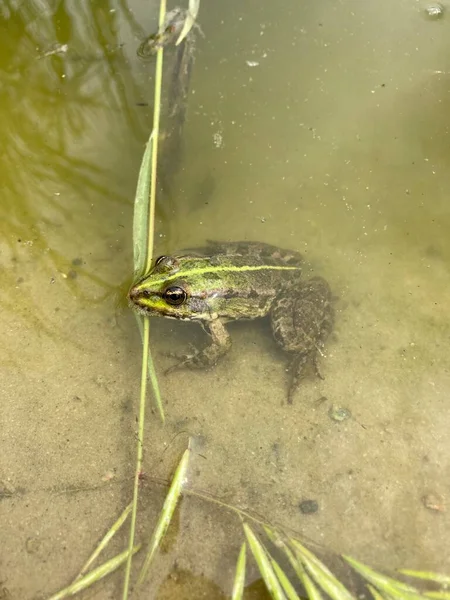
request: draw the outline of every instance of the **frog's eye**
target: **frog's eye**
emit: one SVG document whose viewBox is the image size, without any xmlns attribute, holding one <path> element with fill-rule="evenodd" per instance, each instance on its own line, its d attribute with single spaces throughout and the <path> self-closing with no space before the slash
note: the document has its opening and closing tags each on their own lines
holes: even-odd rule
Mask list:
<svg viewBox="0 0 450 600">
<path fill-rule="evenodd" d="M 187 295 L 186 291 L 179 287 L 174 286 L 167 288 L 163 294 L 163 297 L 166 302 L 171 305 L 176 306 L 180 305 L 186 301 Z"/>
<path fill-rule="evenodd" d="M 155 261 L 155 266 L 156 266 L 161 263 L 161 262 L 167 258 L 167 256 L 163 255 L 159 256 Z"/>
</svg>

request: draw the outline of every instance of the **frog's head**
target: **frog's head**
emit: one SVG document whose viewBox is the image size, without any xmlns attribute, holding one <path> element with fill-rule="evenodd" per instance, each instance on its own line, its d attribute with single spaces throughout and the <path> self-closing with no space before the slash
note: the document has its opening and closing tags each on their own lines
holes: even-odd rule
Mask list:
<svg viewBox="0 0 450 600">
<path fill-rule="evenodd" d="M 209 320 L 214 318 L 203 289 L 196 289 L 196 278 L 191 276 L 194 268 L 194 263 L 198 260 L 194 257 L 177 257 L 161 256 L 155 261 L 154 265 L 148 274 L 144 276 L 132 286 L 128 294 L 128 299 L 131 307 L 144 316 L 161 316 L 183 320 Z"/>
</svg>

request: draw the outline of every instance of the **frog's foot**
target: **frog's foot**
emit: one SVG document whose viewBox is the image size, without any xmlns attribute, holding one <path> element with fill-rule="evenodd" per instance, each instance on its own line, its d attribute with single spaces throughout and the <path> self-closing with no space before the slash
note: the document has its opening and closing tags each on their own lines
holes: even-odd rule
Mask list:
<svg viewBox="0 0 450 600">
<path fill-rule="evenodd" d="M 316 376 L 322 380 L 324 380 L 324 376 L 322 374 L 318 364 L 318 353 L 315 353 L 311 360 Z"/>
<path fill-rule="evenodd" d="M 299 386 L 301 378 L 303 374 L 304 369 L 308 359 L 308 355 L 295 355 L 288 369 L 291 378 L 289 385 L 287 398 L 288 404 L 292 404 L 294 395 L 296 391 Z"/>
<path fill-rule="evenodd" d="M 288 369 L 291 375 L 291 379 L 288 391 L 288 403 L 292 404 L 294 394 L 299 386 L 302 377 L 307 363 L 311 361 L 314 371 L 316 376 L 324 381 L 324 377 L 321 372 L 318 363 L 318 357 L 319 353 L 318 351 L 313 354 L 302 354 L 294 356 Z"/>
<path fill-rule="evenodd" d="M 166 355 L 179 359 L 177 363 L 165 371 L 166 375 L 176 370 L 185 368 L 194 369 L 206 369 L 215 365 L 224 352 L 223 346 L 211 345 L 200 351 L 195 350 L 192 346 L 192 352 L 181 356 L 174 353 L 170 353 Z"/>
<path fill-rule="evenodd" d="M 163 356 L 176 359 L 177 361 L 174 365 L 165 370 L 164 372 L 165 376 L 173 371 L 178 370 L 184 368 L 188 368 L 192 365 L 190 364 L 195 361 L 195 357 L 201 353 L 195 348 L 193 344 L 189 344 L 189 352 L 185 354 L 181 354 L 176 352 L 164 352 Z"/>
</svg>

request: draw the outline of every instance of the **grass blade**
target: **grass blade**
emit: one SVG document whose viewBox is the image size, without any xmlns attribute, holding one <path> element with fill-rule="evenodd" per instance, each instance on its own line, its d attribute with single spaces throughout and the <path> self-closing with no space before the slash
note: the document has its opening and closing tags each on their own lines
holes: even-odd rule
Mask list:
<svg viewBox="0 0 450 600">
<path fill-rule="evenodd" d="M 90 572 L 82 578 L 77 580 L 67 587 L 49 598 L 49 600 L 62 600 L 78 593 L 89 587 L 111 573 L 124 563 L 128 556 L 128 549 Z M 142 547 L 139 545 L 133 548 L 132 553 L 133 555 Z"/>
<path fill-rule="evenodd" d="M 403 574 L 408 576 L 431 581 L 440 585 L 446 586 L 450 586 L 450 576 L 438 573 L 426 571 L 419 571 L 406 569 L 402 569 L 398 571 Z"/>
<path fill-rule="evenodd" d="M 290 542 L 293 547 L 298 558 L 304 565 L 309 573 L 320 587 L 334 600 L 355 600 L 355 597 L 347 589 L 316 556 L 305 547 L 297 540 L 291 538 Z"/>
<path fill-rule="evenodd" d="M 237 563 L 233 588 L 231 600 L 242 600 L 246 574 L 246 544 L 247 543 L 243 542 L 239 555 Z"/>
<path fill-rule="evenodd" d="M 288 546 L 281 538 L 279 534 L 266 526 L 264 528 L 267 535 L 272 542 L 279 548 L 283 550 L 296 573 L 306 592 L 309 600 L 323 600 L 322 594 L 307 574 L 303 566 Z"/>
<path fill-rule="evenodd" d="M 136 468 L 135 471 L 131 517 L 128 554 L 125 572 L 123 595 L 123 600 L 128 600 L 129 585 L 131 573 L 131 563 L 132 555 L 130 551 L 134 546 L 139 488 L 139 476 L 142 469 L 143 457 L 143 443 L 145 416 L 147 376 L 147 370 L 149 350 L 149 319 L 144 319 L 143 330 L 143 348 L 141 376 L 139 412 L 138 427 Z"/>
<path fill-rule="evenodd" d="M 147 143 L 140 168 L 137 186 L 134 204 L 133 229 L 134 275 L 135 279 L 144 275 L 145 267 L 147 262 L 149 231 L 148 232 L 149 218 L 149 208 L 150 186 L 152 156 L 153 136 L 153 131 Z"/>
<path fill-rule="evenodd" d="M 75 580 L 76 581 L 82 577 L 88 570 L 92 564 L 100 554 L 106 547 L 115 534 L 120 528 L 126 520 L 131 511 L 132 507 L 132 503 L 130 503 L 125 509 L 117 520 L 109 530 L 103 538 L 97 547 L 86 562 Z"/>
<path fill-rule="evenodd" d="M 142 203 L 145 199 L 144 197 L 150 187 L 148 199 L 147 218 L 141 229 L 137 222 L 136 209 L 133 227 L 133 234 L 137 238 L 133 240 L 134 249 L 135 273 L 138 268 L 141 274 L 149 271 L 152 259 L 154 242 L 154 228 L 156 197 L 156 184 L 158 149 L 159 130 L 161 107 L 162 74 L 163 60 L 163 50 L 161 46 L 157 52 L 154 93 L 154 108 L 153 129 L 147 146 L 138 180 L 138 191 L 142 193 Z M 128 600 L 132 558 L 131 550 L 134 546 L 139 488 L 139 475 L 141 470 L 143 458 L 143 441 L 144 433 L 147 374 L 148 369 L 159 411 L 163 418 L 162 404 L 160 398 L 159 388 L 149 349 L 149 321 L 145 318 L 143 328 L 143 347 L 138 431 L 137 454 L 133 493 L 133 505 L 132 509 L 128 553 L 126 565 L 122 599 Z M 162 31 L 166 14 L 166 0 L 160 0 L 159 25 L 159 30 Z M 145 208 L 142 204 L 137 211 L 140 216 L 145 212 Z M 145 231 L 147 247 L 139 246 L 143 241 Z M 147 167 L 151 162 L 151 170 Z"/>
<path fill-rule="evenodd" d="M 189 447 L 184 453 L 182 458 L 177 468 L 157 523 L 151 538 L 148 551 L 138 579 L 138 585 L 143 582 L 147 574 L 150 565 L 155 553 L 161 542 L 167 530 L 178 502 L 186 477 L 190 451 Z"/>
<path fill-rule="evenodd" d="M 380 591 L 386 593 L 394 598 L 401 598 L 405 600 L 423 600 L 425 597 L 414 587 L 377 572 L 356 560 L 348 556 L 343 556 L 344 559 L 365 579 Z"/>
<path fill-rule="evenodd" d="M 262 577 L 269 592 L 274 600 L 286 600 L 286 597 L 275 573 L 273 569 L 266 550 L 262 545 L 248 524 L 244 523 L 243 526 L 250 549 L 255 559 Z"/>
<path fill-rule="evenodd" d="M 371 593 L 374 599 L 375 600 L 391 600 L 390 596 L 381 594 L 376 588 L 369 584 L 367 586 Z"/>
<path fill-rule="evenodd" d="M 286 595 L 289 600 L 300 600 L 298 595 L 292 584 L 283 570 L 280 566 L 277 561 L 271 557 L 271 563 L 277 577 Z"/>
<path fill-rule="evenodd" d="M 159 133 L 160 124 L 161 106 L 162 75 L 163 69 L 163 48 L 162 46 L 157 50 L 155 73 L 154 106 L 152 140 L 151 169 L 150 182 L 150 204 L 148 212 L 148 245 L 147 258 L 145 268 L 145 273 L 150 270 L 152 259 L 154 243 L 154 220 L 156 200 L 157 167 L 158 157 Z M 159 31 L 163 30 L 166 14 L 166 0 L 160 0 L 159 27 Z"/>
<path fill-rule="evenodd" d="M 189 5 L 184 24 L 179 36 L 177 40 L 175 45 L 178 46 L 188 34 L 192 28 L 195 23 L 198 13 L 200 4 L 200 0 L 189 0 Z"/>
<path fill-rule="evenodd" d="M 151 383 L 154 399 L 162 424 L 166 423 L 165 422 L 165 417 L 159 385 L 153 360 L 151 353 L 150 348 L 148 348 L 148 358 L 147 363 L 148 375 Z M 135 314 L 136 319 L 141 336 L 142 341 L 144 344 L 144 326 L 143 324 L 144 318 L 140 315 L 136 313 Z"/>
<path fill-rule="evenodd" d="M 301 579 L 303 585 L 308 596 L 309 600 L 323 600 L 323 597 L 319 589 L 318 589 L 313 581 L 305 571 L 304 571 L 303 575 Z"/>
</svg>

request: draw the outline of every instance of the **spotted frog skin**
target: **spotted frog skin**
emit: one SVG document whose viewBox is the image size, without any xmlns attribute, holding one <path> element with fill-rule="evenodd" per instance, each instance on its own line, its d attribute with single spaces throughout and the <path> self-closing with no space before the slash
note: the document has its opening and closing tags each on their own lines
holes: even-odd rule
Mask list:
<svg viewBox="0 0 450 600">
<path fill-rule="evenodd" d="M 257 242 L 210 242 L 208 247 L 189 251 L 175 256 L 162 256 L 157 259 L 149 272 L 133 285 L 128 294 L 130 305 L 140 313 L 147 316 L 161 316 L 187 321 L 198 321 L 210 337 L 210 344 L 203 349 L 186 356 L 174 367 L 206 368 L 212 366 L 230 349 L 231 340 L 225 325 L 229 321 L 270 317 L 273 335 L 279 346 L 291 356 L 288 402 L 291 403 L 307 363 L 311 361 L 317 375 L 321 377 L 316 360 L 333 328 L 334 320 L 331 291 L 327 282 L 319 276 L 304 281 L 301 276 L 302 258 L 300 253 Z"/>
</svg>

